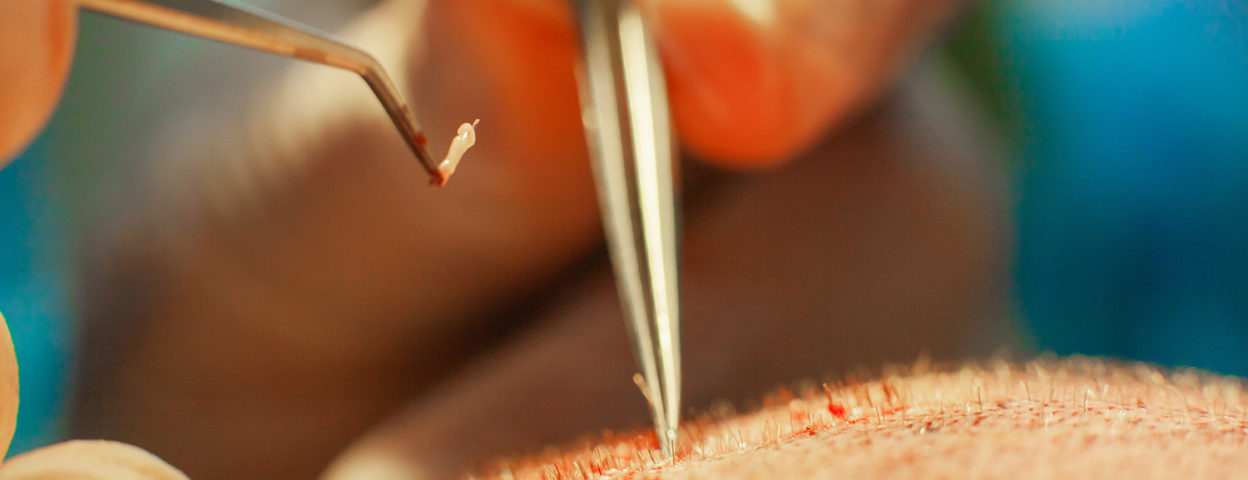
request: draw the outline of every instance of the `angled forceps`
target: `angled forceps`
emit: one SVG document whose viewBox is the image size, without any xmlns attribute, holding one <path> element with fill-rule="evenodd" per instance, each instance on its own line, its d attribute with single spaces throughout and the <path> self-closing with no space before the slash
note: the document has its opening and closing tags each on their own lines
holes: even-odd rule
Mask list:
<svg viewBox="0 0 1248 480">
<path fill-rule="evenodd" d="M 348 70 L 361 76 L 379 100 L 408 146 L 416 156 L 435 184 L 444 184 L 447 176 L 439 168 L 439 162 L 429 154 L 426 139 L 412 111 L 389 76 L 374 57 L 359 49 L 334 39 L 330 35 L 263 11 L 213 0 L 76 0 L 77 5 L 88 10 L 127 20 L 249 48 Z"/>
</svg>

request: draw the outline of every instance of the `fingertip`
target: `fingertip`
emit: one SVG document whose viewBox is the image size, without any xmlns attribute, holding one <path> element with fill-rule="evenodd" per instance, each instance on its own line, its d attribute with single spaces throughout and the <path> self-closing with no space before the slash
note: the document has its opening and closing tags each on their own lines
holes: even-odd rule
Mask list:
<svg viewBox="0 0 1248 480">
<path fill-rule="evenodd" d="M 0 167 L 5 164 L 31 141 L 47 120 L 59 99 L 67 77 L 75 41 L 77 24 L 76 10 L 69 0 L 0 1 L 0 69 L 0 112 L 5 112 L 0 118 Z"/>
<path fill-rule="evenodd" d="M 4 457 L 8 450 L 12 436 L 15 431 L 19 402 L 19 385 L 18 366 L 14 348 L 7 324 L 2 314 L 0 314 L 0 458 Z"/>
<path fill-rule="evenodd" d="M 431 3 L 431 20 L 442 23 L 433 27 L 440 35 L 430 46 L 440 54 L 431 56 L 438 62 L 429 72 L 448 78 L 448 93 L 439 94 L 444 102 L 452 95 L 471 91 L 471 97 L 490 98 L 487 111 L 473 110 L 474 115 L 489 116 L 491 124 L 498 126 L 490 137 L 490 143 L 512 145 L 512 150 L 524 152 L 526 157 L 547 162 L 568 157 L 569 137 L 583 135 L 573 70 L 577 54 L 575 30 L 570 5 L 557 0 L 485 0 L 463 1 Z"/>
<path fill-rule="evenodd" d="M 829 74 L 826 63 L 811 58 L 810 47 L 784 33 L 776 12 L 761 8 L 750 9 L 720 0 L 652 1 L 646 2 L 647 13 L 657 26 L 656 37 L 668 78 L 669 96 L 674 123 L 683 148 L 697 154 L 711 163 L 734 168 L 760 168 L 782 164 L 815 140 L 826 123 L 830 102 L 838 90 L 826 86 Z"/>
<path fill-rule="evenodd" d="M 54 479 L 103 480 L 121 479 L 140 480 L 189 480 L 184 473 L 148 451 L 130 444 L 104 440 L 70 440 L 30 451 L 6 460 L 0 467 L 0 480 L 37 480 Z"/>
</svg>

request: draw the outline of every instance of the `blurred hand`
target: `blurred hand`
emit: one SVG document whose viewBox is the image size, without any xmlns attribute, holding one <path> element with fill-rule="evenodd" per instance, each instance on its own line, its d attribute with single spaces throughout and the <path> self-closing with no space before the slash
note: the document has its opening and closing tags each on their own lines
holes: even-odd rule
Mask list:
<svg viewBox="0 0 1248 480">
<path fill-rule="evenodd" d="M 446 189 L 423 188 L 426 178 L 358 77 L 303 64 L 244 96 L 251 104 L 197 109 L 153 133 L 165 143 L 150 163 L 152 192 L 121 208 L 131 225 L 108 217 L 109 242 L 94 238 L 84 281 L 86 329 L 76 430 L 143 445 L 197 478 L 309 478 L 340 454 L 332 478 L 451 476 L 485 455 L 537 445 L 590 429 L 644 422 L 644 404 L 629 381 L 632 368 L 608 267 L 600 260 L 601 232 L 572 71 L 576 47 L 571 11 L 561 0 L 388 0 L 365 13 L 340 34 L 374 54 L 408 90 L 433 146 L 445 145 L 460 122 L 481 118 L 477 144 Z M 847 144 L 806 152 L 819 160 L 753 179 L 703 178 L 703 187 L 724 187 L 686 204 L 684 298 L 688 405 L 704 405 L 715 397 L 739 398 L 793 378 L 883 358 L 909 361 L 922 348 L 936 355 L 962 356 L 982 333 L 997 277 L 996 199 L 963 132 L 944 127 L 945 108 L 908 101 L 853 132 Z M 893 84 L 892 73 L 949 16 L 955 0 L 840 0 L 753 2 L 772 9 L 745 10 L 732 0 L 649 0 L 644 4 L 656 26 L 681 147 L 719 165 L 758 167 L 790 160 Z M 550 302 L 534 313 L 534 298 Z M 520 325 L 538 329 L 514 336 Z"/>
<path fill-rule="evenodd" d="M 642 0 L 642 7 L 652 21 L 666 72 L 675 124 L 682 147 L 717 164 L 744 167 L 772 165 L 790 158 L 879 91 L 887 87 L 900 59 L 932 33 L 932 28 L 949 18 L 957 0 L 921 1 L 783 0 L 761 1 L 697 0 Z M 561 0 L 467 0 L 430 2 L 428 27 L 432 61 L 426 75 L 455 78 L 426 91 L 442 95 L 452 83 L 466 80 L 460 73 L 470 68 L 481 88 L 470 94 L 490 96 L 499 111 L 489 117 L 498 132 L 526 147 L 575 148 L 566 138 L 580 134 L 580 116 L 571 75 L 576 53 L 575 30 L 568 2 Z"/>
<path fill-rule="evenodd" d="M 0 2 L 0 104 L 0 169 L 4 166 L 25 147 L 46 122 L 59 97 L 67 76 L 75 40 L 77 13 L 68 0 L 21 0 Z"/>
</svg>

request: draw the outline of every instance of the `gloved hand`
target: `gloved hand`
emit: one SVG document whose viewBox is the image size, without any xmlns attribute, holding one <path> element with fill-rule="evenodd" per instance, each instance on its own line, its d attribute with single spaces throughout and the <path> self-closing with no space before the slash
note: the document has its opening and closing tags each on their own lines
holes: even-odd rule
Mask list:
<svg viewBox="0 0 1248 480">
<path fill-rule="evenodd" d="M 950 17 L 956 1 L 917 2 L 893 0 L 876 2 L 789 0 L 743 2 L 722 0 L 642 0 L 642 8 L 652 21 L 667 75 L 675 125 L 682 147 L 706 160 L 729 166 L 771 165 L 788 159 L 887 86 L 901 59 L 932 34 L 933 28 Z M 561 138 L 579 133 L 580 119 L 571 78 L 565 73 L 572 69 L 576 50 L 572 15 L 564 0 L 465 1 L 430 3 L 429 46 L 432 53 L 428 73 L 447 82 L 460 82 L 476 76 L 477 94 L 491 96 L 500 114 L 496 129 L 513 137 L 530 138 L 532 143 L 576 147 Z M 441 84 L 429 91 L 445 92 L 450 84 Z M 449 89 L 470 94 L 468 89 Z"/>
<path fill-rule="evenodd" d="M 464 120 L 479 118 L 478 142 L 447 187 L 434 190 L 359 78 L 315 65 L 292 66 L 281 78 L 230 94 L 249 103 L 196 109 L 154 127 L 158 154 L 148 159 L 148 192 L 117 208 L 130 224 L 107 217 L 109 237 L 86 240 L 95 249 L 84 277 L 86 330 L 76 432 L 146 444 L 195 478 L 311 477 L 340 455 L 330 478 L 445 477 L 495 452 L 536 446 L 590 429 L 645 424 L 644 402 L 629 381 L 634 368 L 601 245 L 601 227 L 586 154 L 572 69 L 576 49 L 571 10 L 560 0 L 386 0 L 338 33 L 374 53 L 408 91 L 436 152 Z M 836 146 L 812 149 L 815 141 L 886 91 L 904 60 L 948 18 L 955 2 L 838 0 L 753 2 L 773 9 L 749 12 L 732 0 L 656 0 L 647 3 L 668 72 L 678 136 L 684 150 L 718 165 L 753 167 L 782 163 L 806 148 L 815 160 L 748 178 L 702 170 L 688 172 L 683 283 L 687 406 L 747 396 L 793 378 L 885 359 L 910 361 L 921 348 L 939 356 L 963 357 L 982 338 L 998 283 L 995 197 L 983 152 L 968 148 L 940 95 L 914 85 Z"/>
</svg>

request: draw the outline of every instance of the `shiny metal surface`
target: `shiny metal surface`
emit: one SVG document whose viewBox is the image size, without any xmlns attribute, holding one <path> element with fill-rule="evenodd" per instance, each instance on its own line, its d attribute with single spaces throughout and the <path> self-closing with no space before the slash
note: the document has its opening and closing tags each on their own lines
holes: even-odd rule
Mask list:
<svg viewBox="0 0 1248 480">
<path fill-rule="evenodd" d="M 582 65 L 578 70 L 583 114 L 607 240 L 622 305 L 639 367 L 662 451 L 669 459 L 676 449 L 681 393 L 679 311 L 673 142 L 664 77 L 652 36 L 635 3 L 627 0 L 574 0 L 582 41 Z"/>
<path fill-rule="evenodd" d="M 361 76 L 382 104 L 394 124 L 435 184 L 444 184 L 446 180 L 438 168 L 438 162 L 429 154 L 424 136 L 412 111 L 388 75 L 376 60 L 368 53 L 334 39 L 329 35 L 262 11 L 212 0 L 77 0 L 77 4 L 84 9 L 152 26 L 348 70 Z"/>
</svg>

